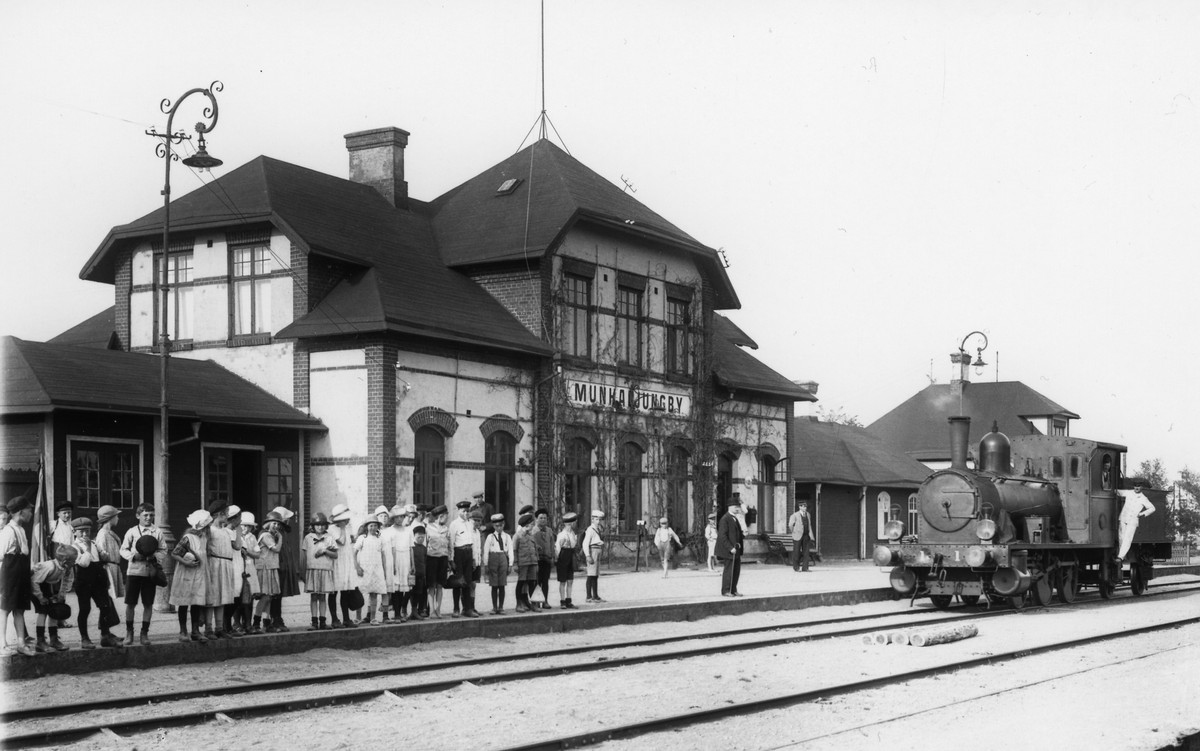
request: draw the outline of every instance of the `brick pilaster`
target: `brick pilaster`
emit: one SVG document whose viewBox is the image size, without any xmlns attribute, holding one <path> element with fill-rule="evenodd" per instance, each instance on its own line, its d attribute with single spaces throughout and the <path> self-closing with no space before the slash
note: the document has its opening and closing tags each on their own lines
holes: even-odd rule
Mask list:
<svg viewBox="0 0 1200 751">
<path fill-rule="evenodd" d="M 397 503 L 396 492 L 396 439 L 397 423 L 395 366 L 397 361 L 397 347 L 392 343 L 379 342 L 366 345 L 364 349 L 368 378 L 368 508 L 374 508 L 381 504 L 389 507 Z"/>
<path fill-rule="evenodd" d="M 114 319 L 115 331 L 120 349 L 128 352 L 130 345 L 130 303 L 132 284 L 132 251 L 124 251 L 117 261 L 115 277 L 115 315 Z"/>
</svg>

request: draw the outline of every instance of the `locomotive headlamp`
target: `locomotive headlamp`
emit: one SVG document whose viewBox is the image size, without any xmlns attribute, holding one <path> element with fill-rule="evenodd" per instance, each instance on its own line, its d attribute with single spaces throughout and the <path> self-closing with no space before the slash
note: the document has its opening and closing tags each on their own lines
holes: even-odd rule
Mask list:
<svg viewBox="0 0 1200 751">
<path fill-rule="evenodd" d="M 994 520 L 985 518 L 980 520 L 976 523 L 975 531 L 976 535 L 980 540 L 985 541 L 992 540 L 995 536 L 997 528 Z"/>
<path fill-rule="evenodd" d="M 905 525 L 903 521 L 897 520 L 892 520 L 887 522 L 884 528 L 885 537 L 890 540 L 895 541 L 899 540 L 904 535 L 905 529 Z"/>
<path fill-rule="evenodd" d="M 979 546 L 972 546 L 967 550 L 965 558 L 968 565 L 973 568 L 979 568 L 987 565 L 990 561 L 990 552 Z"/>
<path fill-rule="evenodd" d="M 898 556 L 893 550 L 883 545 L 879 545 L 874 548 L 873 557 L 873 562 L 880 567 L 884 566 L 893 565 L 898 562 Z"/>
</svg>

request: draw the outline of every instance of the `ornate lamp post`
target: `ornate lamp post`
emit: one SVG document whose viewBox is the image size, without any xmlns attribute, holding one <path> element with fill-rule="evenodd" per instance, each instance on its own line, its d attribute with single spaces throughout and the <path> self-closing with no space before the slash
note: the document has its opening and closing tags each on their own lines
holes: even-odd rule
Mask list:
<svg viewBox="0 0 1200 751">
<path fill-rule="evenodd" d="M 961 357 L 964 358 L 963 362 L 970 362 L 970 356 L 966 353 L 965 346 L 968 340 L 973 336 L 977 335 L 983 338 L 983 345 L 977 348 L 977 354 L 973 366 L 977 375 L 982 375 L 982 370 L 987 364 L 982 358 L 982 351 L 988 347 L 988 338 L 982 331 L 973 331 L 963 338 L 958 349 Z"/>
<path fill-rule="evenodd" d="M 205 134 L 211 131 L 217 123 L 218 107 L 214 93 L 224 90 L 221 82 L 215 81 L 207 88 L 195 88 L 188 91 L 172 104 L 170 99 L 162 99 L 159 109 L 168 116 L 165 134 L 149 129 L 145 134 L 161 139 L 154 151 L 164 160 L 165 174 L 163 191 L 164 211 L 159 296 L 160 313 L 159 334 L 161 363 L 160 370 L 160 483 L 154 505 L 157 524 L 166 534 L 170 534 L 167 519 L 169 488 L 169 445 L 168 372 L 170 341 L 168 332 L 169 310 L 168 292 L 169 288 L 170 177 L 171 161 L 180 159 L 171 146 L 192 138 L 182 130 L 173 131 L 173 119 L 180 105 L 193 94 L 203 94 L 211 104 L 203 110 L 204 121 L 195 123 L 195 130 L 199 137 L 199 151 L 194 155 L 182 160 L 185 165 L 199 169 L 206 169 L 221 165 L 222 161 L 210 156 L 205 149 Z"/>
</svg>

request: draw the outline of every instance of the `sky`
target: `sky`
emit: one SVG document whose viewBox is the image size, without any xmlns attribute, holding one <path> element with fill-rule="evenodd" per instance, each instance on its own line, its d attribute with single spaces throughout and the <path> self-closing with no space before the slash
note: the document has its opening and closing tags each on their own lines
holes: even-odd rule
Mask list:
<svg viewBox="0 0 1200 751">
<path fill-rule="evenodd" d="M 554 142 L 691 235 L 725 254 L 742 307 L 725 313 L 759 343 L 756 356 L 790 379 L 819 382 L 819 405 L 872 422 L 929 384 L 951 378 L 950 356 L 972 331 L 987 335 L 983 380 L 1020 380 L 1078 415 L 1073 435 L 1129 445 L 1129 463 L 1160 457 L 1172 477 L 1185 466 L 1200 469 L 1195 249 L 1200 235 L 1200 7 L 1191 2 L 1006 2 L 607 0 L 546 3 L 544 99 Z M 109 229 L 160 207 L 164 168 L 145 129 L 167 127 L 159 102 L 220 80 L 219 118 L 207 145 L 226 165 L 203 177 L 178 164 L 171 171 L 175 198 L 260 154 L 346 177 L 345 133 L 393 125 L 411 132 L 404 163 L 411 196 L 429 201 L 526 145 L 544 102 L 539 2 L 206 2 L 202 4 L 10 0 L 0 5 L 0 166 L 0 217 L 10 242 L 0 286 L 0 333 L 43 341 L 113 304 L 113 288 L 77 278 Z M 181 106 L 174 125 L 190 129 L 205 99 L 195 94 Z"/>
</svg>

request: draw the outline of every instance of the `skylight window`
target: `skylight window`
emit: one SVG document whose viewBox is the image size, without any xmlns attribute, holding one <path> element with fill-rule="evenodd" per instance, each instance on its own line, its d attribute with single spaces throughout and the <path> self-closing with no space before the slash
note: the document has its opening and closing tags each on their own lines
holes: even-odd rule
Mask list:
<svg viewBox="0 0 1200 751">
<path fill-rule="evenodd" d="M 522 181 L 521 179 L 517 178 L 506 179 L 497 189 L 495 194 L 498 196 L 503 196 L 512 194 Z"/>
</svg>

